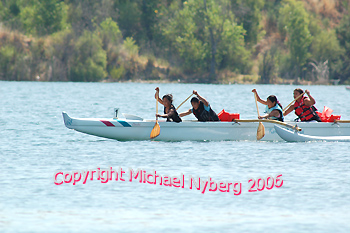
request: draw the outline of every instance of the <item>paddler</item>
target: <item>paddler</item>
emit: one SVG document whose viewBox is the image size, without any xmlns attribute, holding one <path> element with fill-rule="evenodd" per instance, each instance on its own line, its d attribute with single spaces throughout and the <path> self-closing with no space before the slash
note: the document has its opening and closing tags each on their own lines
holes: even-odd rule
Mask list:
<svg viewBox="0 0 350 233">
<path fill-rule="evenodd" d="M 188 111 L 180 113 L 179 116 L 181 117 L 186 116 L 192 113 L 193 113 L 198 120 L 199 121 L 203 122 L 210 121 L 220 121 L 220 120 L 216 113 L 211 108 L 209 103 L 205 98 L 198 94 L 197 90 L 193 90 L 193 94 L 197 96 L 195 98 L 194 96 L 191 100 L 192 109 L 189 109 Z"/>
<path fill-rule="evenodd" d="M 299 96 L 300 96 L 295 102 L 293 106 L 292 104 L 284 113 L 284 116 L 288 115 L 288 114 L 294 110 L 295 110 L 295 114 L 299 117 L 296 119 L 300 119 L 300 121 L 316 121 L 321 122 L 320 118 L 316 112 L 318 110 L 313 106 L 316 102 L 314 98 L 311 95 L 309 90 L 305 90 L 305 92 L 308 96 L 309 97 L 305 97 L 304 95 L 301 96 L 300 95 L 304 93 L 302 89 L 298 88 L 294 90 L 293 94 L 295 99 Z"/>
<path fill-rule="evenodd" d="M 160 104 L 164 105 L 164 114 L 156 114 L 157 117 L 167 118 L 167 121 L 170 122 L 178 122 L 176 123 L 182 122 L 182 121 L 177 112 L 176 109 L 172 103 L 173 102 L 173 98 L 172 94 L 168 94 L 164 95 L 162 99 L 159 98 L 159 87 L 157 87 L 156 86 L 155 91 L 156 89 L 155 98 Z"/>
<path fill-rule="evenodd" d="M 283 122 L 284 121 L 283 110 L 282 106 L 275 95 L 269 95 L 266 101 L 261 99 L 258 94 L 255 88 L 251 91 L 256 94 L 257 98 L 258 99 L 256 100 L 262 104 L 266 105 L 266 110 L 265 108 L 266 115 L 257 117 L 260 119 L 266 119 L 282 121 Z"/>
</svg>

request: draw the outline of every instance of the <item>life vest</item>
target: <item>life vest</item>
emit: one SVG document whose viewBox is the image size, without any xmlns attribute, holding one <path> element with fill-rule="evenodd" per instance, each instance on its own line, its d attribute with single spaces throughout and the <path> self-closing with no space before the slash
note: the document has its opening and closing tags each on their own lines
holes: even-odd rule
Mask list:
<svg viewBox="0 0 350 233">
<path fill-rule="evenodd" d="M 196 109 L 192 108 L 192 111 L 195 116 L 198 120 L 199 121 L 203 122 L 208 121 L 220 121 L 220 120 L 216 113 L 212 110 L 210 106 L 208 107 L 210 108 L 208 112 L 204 107 L 203 101 L 202 103 L 201 100 L 198 109 Z"/>
<path fill-rule="evenodd" d="M 295 114 L 299 117 L 301 121 L 309 121 L 313 118 L 318 118 L 318 116 L 316 113 L 316 108 L 312 106 L 308 106 L 304 104 L 304 99 L 307 97 L 302 97 L 301 101 L 299 102 L 295 101 L 294 106 Z"/>
<path fill-rule="evenodd" d="M 277 117 L 279 118 L 272 116 L 273 117 L 269 117 L 269 119 L 274 120 L 282 121 L 283 122 L 284 120 L 283 111 L 281 107 L 277 104 L 273 107 L 272 108 L 268 108 L 268 106 L 266 106 L 266 110 L 264 111 L 268 114 L 269 114 L 274 110 L 278 110 L 280 113 L 280 117 Z"/>
<path fill-rule="evenodd" d="M 178 122 L 176 123 L 182 122 L 182 120 L 179 116 L 177 112 L 175 107 L 172 104 L 169 110 L 169 112 L 172 108 L 174 110 L 174 114 L 167 118 L 168 123 L 169 122 L 173 121 L 174 122 Z M 166 107 L 164 107 L 164 114 L 169 114 L 166 111 Z"/>
</svg>

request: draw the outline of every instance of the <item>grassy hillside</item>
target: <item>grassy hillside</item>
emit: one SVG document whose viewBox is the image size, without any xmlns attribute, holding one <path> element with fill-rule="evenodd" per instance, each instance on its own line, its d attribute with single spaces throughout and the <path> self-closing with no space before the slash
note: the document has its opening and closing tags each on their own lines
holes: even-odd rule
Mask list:
<svg viewBox="0 0 350 233">
<path fill-rule="evenodd" d="M 87 1 L 59 0 L 0 0 L 0 80 L 81 81 L 162 81 L 218 83 L 300 83 L 329 84 L 336 80 L 342 83 L 350 83 L 350 53 L 349 12 L 350 0 L 216 0 L 166 0 L 145 1 L 141 0 L 121 1 L 117 0 Z"/>
</svg>

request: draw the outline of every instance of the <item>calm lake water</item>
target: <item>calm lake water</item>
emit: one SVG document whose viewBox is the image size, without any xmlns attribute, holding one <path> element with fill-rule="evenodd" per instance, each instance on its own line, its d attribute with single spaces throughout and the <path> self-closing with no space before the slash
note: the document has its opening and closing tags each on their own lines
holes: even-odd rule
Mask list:
<svg viewBox="0 0 350 233">
<path fill-rule="evenodd" d="M 0 232 L 328 232 L 350 232 L 350 143 L 330 143 L 322 142 L 300 143 L 244 141 L 198 142 L 189 141 L 177 142 L 133 141 L 125 142 L 100 138 L 76 132 L 65 128 L 62 117 L 63 110 L 73 117 L 112 117 L 114 107 L 119 107 L 121 112 L 137 115 L 147 119 L 154 118 L 155 110 L 154 88 L 159 85 L 161 94 L 173 93 L 175 107 L 189 96 L 194 88 L 207 99 L 217 113 L 223 109 L 229 112 L 241 113 L 241 119 L 255 119 L 257 115 L 252 89 L 256 88 L 262 98 L 275 93 L 284 107 L 293 100 L 293 91 L 296 86 L 284 85 L 219 85 L 173 84 L 103 83 L 51 83 L 29 82 L 0 82 Z M 164 185 L 114 180 L 104 183 L 96 179 L 84 183 L 55 185 L 53 178 L 57 170 L 66 173 L 74 171 L 106 169 L 111 166 L 116 170 L 120 167 L 128 173 L 130 167 L 136 171 L 139 167 L 148 172 L 156 171 L 160 175 L 177 176 L 184 175 L 184 188 L 168 187 Z M 316 105 L 321 111 L 325 105 L 333 109 L 335 114 L 342 115 L 342 119 L 350 119 L 350 92 L 343 86 L 299 86 L 304 89 L 309 89 L 317 101 Z M 189 185 L 190 176 L 206 180 L 209 176 L 216 181 L 241 182 L 241 195 L 234 195 L 233 190 L 227 193 L 207 190 L 204 194 Z M 250 187 L 249 178 L 264 178 L 282 173 L 283 187 L 248 193 Z M 187 103 L 180 108 L 186 111 L 191 105 Z M 286 120 L 295 118 L 291 113 Z M 184 119 L 194 119 L 189 116 Z"/>
</svg>

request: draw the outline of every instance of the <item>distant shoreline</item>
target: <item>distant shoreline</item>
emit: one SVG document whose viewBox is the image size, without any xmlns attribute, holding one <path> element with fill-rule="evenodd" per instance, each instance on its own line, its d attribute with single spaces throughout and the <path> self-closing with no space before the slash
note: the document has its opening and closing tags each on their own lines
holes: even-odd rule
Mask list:
<svg viewBox="0 0 350 233">
<path fill-rule="evenodd" d="M 180 81 L 160 80 L 144 80 L 138 79 L 140 80 L 132 80 L 118 81 L 104 80 L 96 82 L 84 82 L 62 81 L 56 81 L 34 80 L 19 80 L 21 81 L 15 80 L 0 80 L 0 82 L 31 82 L 52 83 L 106 83 L 132 83 L 153 84 L 159 84 L 157 83 L 164 84 L 198 84 L 229 85 L 236 85 L 234 84 L 241 85 L 292 85 L 313 86 L 343 86 L 345 87 L 350 85 L 346 84 L 336 84 L 338 85 L 330 84 L 323 84 L 313 83 L 310 81 L 303 81 L 297 84 L 295 84 L 293 80 L 288 80 L 288 82 L 281 82 L 266 84 L 254 82 L 230 82 L 228 81 L 212 83 L 198 82 L 184 82 Z"/>
</svg>

